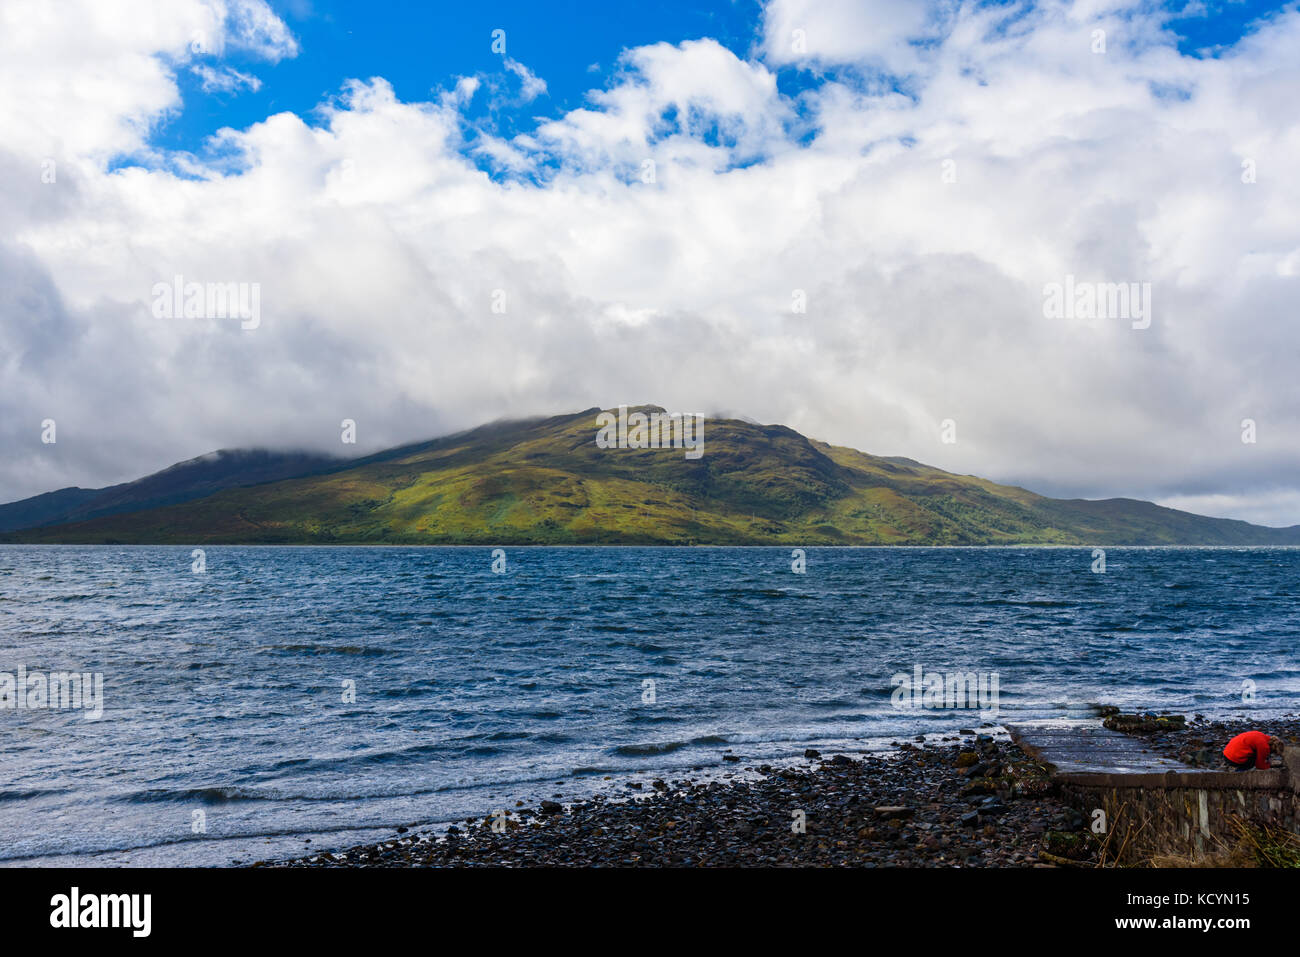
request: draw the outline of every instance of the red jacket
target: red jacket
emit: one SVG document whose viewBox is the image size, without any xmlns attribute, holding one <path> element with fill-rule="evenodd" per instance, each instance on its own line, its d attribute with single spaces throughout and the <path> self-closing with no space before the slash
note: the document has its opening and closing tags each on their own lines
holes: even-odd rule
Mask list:
<svg viewBox="0 0 1300 957">
<path fill-rule="evenodd" d="M 1256 769 L 1270 769 L 1269 756 L 1270 751 L 1268 736 L 1261 731 L 1249 731 L 1235 736 L 1222 751 L 1227 759 L 1236 764 L 1246 764 L 1253 756 Z"/>
</svg>

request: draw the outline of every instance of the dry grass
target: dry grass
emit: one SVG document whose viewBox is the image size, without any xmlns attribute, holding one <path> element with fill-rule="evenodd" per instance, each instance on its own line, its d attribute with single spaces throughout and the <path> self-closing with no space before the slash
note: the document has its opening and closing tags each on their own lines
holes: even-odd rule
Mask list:
<svg viewBox="0 0 1300 957">
<path fill-rule="evenodd" d="M 1278 828 L 1253 824 L 1235 817 L 1230 821 L 1234 836 L 1230 842 L 1221 842 L 1217 849 L 1198 857 L 1179 855 L 1155 855 L 1147 863 L 1152 868 L 1291 868 L 1300 867 L 1300 835 Z"/>
</svg>

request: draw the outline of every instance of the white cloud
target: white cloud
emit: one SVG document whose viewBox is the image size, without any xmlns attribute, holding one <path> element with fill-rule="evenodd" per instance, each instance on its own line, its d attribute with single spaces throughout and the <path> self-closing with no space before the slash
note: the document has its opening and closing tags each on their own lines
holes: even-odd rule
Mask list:
<svg viewBox="0 0 1300 957">
<path fill-rule="evenodd" d="M 261 80 L 253 75 L 228 67 L 213 68 L 205 64 L 197 64 L 190 69 L 201 80 L 203 92 L 236 92 L 242 89 L 257 91 L 261 86 Z"/>
<path fill-rule="evenodd" d="M 574 110 L 559 119 L 542 125 L 534 137 L 520 139 L 520 146 L 558 160 L 574 170 L 598 171 L 621 166 L 640 167 L 647 158 L 666 163 L 698 164 L 717 170 L 779 150 L 791 149 L 783 125 L 793 117 L 792 106 L 778 94 L 774 75 L 760 64 L 744 62 L 714 40 L 687 41 L 677 46 L 663 43 L 637 48 L 624 53 L 617 86 L 591 94 L 592 108 Z"/>
<path fill-rule="evenodd" d="M 385 81 L 354 82 L 312 122 L 285 112 L 224 137 L 240 161 L 184 179 L 164 169 L 105 171 L 109 156 L 142 148 L 151 124 L 179 105 L 173 75 L 198 25 L 258 23 L 216 3 L 169 4 L 132 25 L 89 8 L 75 38 L 48 13 L 0 22 L 0 201 L 0 443 L 0 500 L 70 484 L 108 484 L 223 445 L 295 445 L 338 450 L 338 421 L 355 418 L 365 449 L 430 436 L 497 417 L 647 400 L 685 409 L 728 409 L 836 442 L 1067 495 L 1136 495 L 1279 524 L 1300 523 L 1300 393 L 1293 384 L 1300 194 L 1300 118 L 1295 111 L 1300 14 L 1284 13 L 1214 61 L 1179 56 L 1157 13 L 1055 3 L 1037 9 L 952 5 L 923 16 L 897 6 L 771 4 L 752 61 L 707 40 L 629 49 L 612 84 L 577 109 L 510 140 L 475 131 L 463 113 L 481 89 L 470 77 L 429 103 L 401 103 Z M 180 274 L 191 280 L 260 282 L 263 325 L 250 333 L 222 321 L 153 319 L 151 285 Z M 1064 278 L 1152 283 L 1155 319 L 1145 331 L 1118 320 L 1045 320 L 1042 287 Z M 780 93 L 773 70 L 792 62 L 772 45 L 796 21 L 809 21 L 809 46 L 824 74 L 795 99 Z M 883 69 L 908 71 L 906 94 L 873 79 Z M 291 50 L 283 34 L 261 25 L 265 50 Z M 39 423 L 58 419 L 59 445 L 39 444 Z M 58 183 L 40 185 L 41 161 L 58 158 Z M 939 421 L 957 419 L 958 443 L 939 442 Z M 1096 23 L 1108 30 L 1107 53 L 1090 52 Z M 1258 442 L 1241 443 L 1241 419 L 1258 422 Z M 796 290 L 807 294 L 807 313 L 791 311 Z M 478 162 L 515 174 L 493 181 Z M 1259 181 L 1241 182 L 1247 159 Z"/>
<path fill-rule="evenodd" d="M 769 62 L 780 64 L 858 64 L 880 66 L 892 73 L 912 72 L 921 62 L 917 46 L 935 34 L 948 4 L 932 4 L 909 0 L 773 0 L 766 5 L 763 18 L 762 51 Z"/>
<path fill-rule="evenodd" d="M 8 0 L 0 6 L 0 129 L 4 130 L 4 148 L 16 154 L 102 163 L 113 157 L 140 149 L 155 123 L 181 105 L 172 65 L 222 53 L 228 45 L 274 60 L 296 53 L 296 42 L 263 0 L 170 0 L 164 5 L 133 0 L 65 0 L 56 5 L 39 0 Z"/>
<path fill-rule="evenodd" d="M 514 59 L 508 58 L 504 62 L 505 67 L 519 78 L 521 85 L 520 97 L 524 103 L 530 102 L 547 92 L 547 83 L 538 77 L 525 65 Z"/>
<path fill-rule="evenodd" d="M 214 7 L 220 12 L 221 34 L 235 48 L 245 50 L 274 62 L 297 55 L 298 45 L 287 25 L 275 14 L 264 0 L 212 0 Z"/>
</svg>

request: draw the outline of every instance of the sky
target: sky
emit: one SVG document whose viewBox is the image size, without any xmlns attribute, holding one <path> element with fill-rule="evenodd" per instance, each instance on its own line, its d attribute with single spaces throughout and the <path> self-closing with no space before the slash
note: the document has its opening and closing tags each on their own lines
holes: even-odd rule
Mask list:
<svg viewBox="0 0 1300 957">
<path fill-rule="evenodd" d="M 672 4 L 323 2 L 319 0 L 0 0 L 0 502 L 72 485 L 95 487 L 129 480 L 217 448 L 264 447 L 363 453 L 496 420 L 639 403 L 787 425 L 815 438 L 1068 497 L 1124 496 L 1276 526 L 1300 524 L 1300 391 L 1295 384 L 1300 265 L 1300 11 L 1295 3 L 978 2 L 905 0 L 722 0 Z M 160 287 L 238 283 L 257 293 L 257 323 L 216 315 L 165 315 Z M 1067 287 L 1131 288 L 1147 313 L 1050 314 L 1048 292 Z M 356 445 L 341 445 L 342 420 L 355 421 Z"/>
</svg>

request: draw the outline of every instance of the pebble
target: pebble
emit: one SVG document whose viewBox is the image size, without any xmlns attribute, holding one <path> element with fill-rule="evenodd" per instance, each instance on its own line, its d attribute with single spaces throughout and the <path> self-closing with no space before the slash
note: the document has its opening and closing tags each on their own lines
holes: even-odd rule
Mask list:
<svg viewBox="0 0 1300 957">
<path fill-rule="evenodd" d="M 257 862 L 258 867 L 521 867 L 532 866 L 743 867 L 809 866 L 898 867 L 1039 866 L 1039 848 L 1077 825 L 1044 772 L 1013 745 L 996 743 L 990 735 L 979 735 L 980 762 L 997 777 L 967 778 L 958 756 L 970 749 L 959 744 L 902 745 L 891 754 L 837 755 L 822 763 L 761 770 L 734 780 L 674 781 L 671 789 L 660 778 L 634 800 L 600 795 L 564 806 L 542 800 L 539 813 L 513 815 L 502 834 L 492 831 L 492 817 L 466 818 L 463 828 L 449 828 L 445 834 L 406 834 L 384 843 L 285 861 Z M 641 782 L 628 782 L 627 787 L 641 792 Z"/>
</svg>

